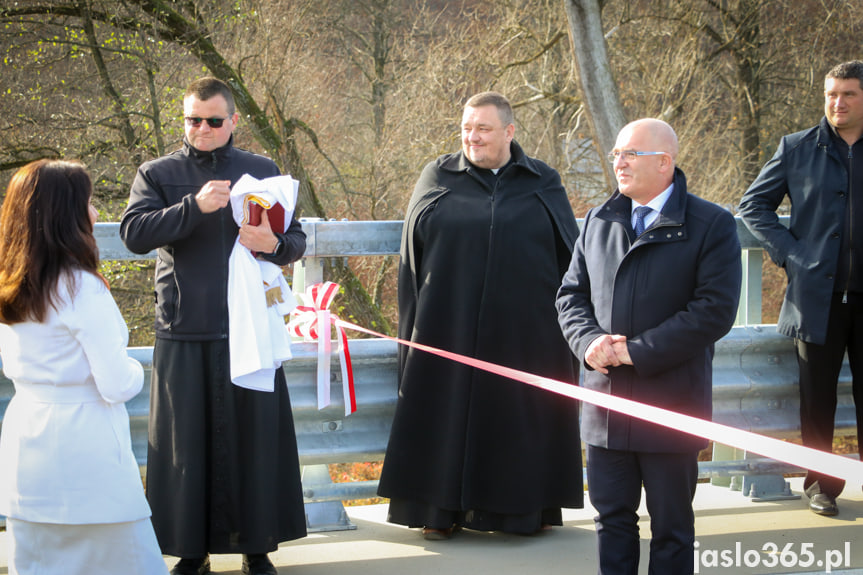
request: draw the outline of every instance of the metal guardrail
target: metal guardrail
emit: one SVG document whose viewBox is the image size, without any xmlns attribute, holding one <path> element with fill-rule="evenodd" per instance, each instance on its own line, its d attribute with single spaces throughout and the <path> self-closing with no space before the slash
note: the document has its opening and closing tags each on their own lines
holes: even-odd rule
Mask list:
<svg viewBox="0 0 863 575">
<path fill-rule="evenodd" d="M 377 461 L 383 459 L 397 395 L 397 343 L 381 339 L 358 339 L 350 341 L 351 357 L 355 376 L 358 411 L 345 418 L 340 371 L 334 356 L 331 372 L 331 405 L 323 410 L 317 410 L 316 387 L 317 345 L 313 343 L 293 343 L 292 348 L 294 358 L 286 363 L 285 373 L 290 391 L 301 463 L 305 465 L 351 462 Z M 791 436 L 799 430 L 796 356 L 791 339 L 777 334 L 773 325 L 736 326 L 716 346 L 713 389 L 714 421 L 729 426 L 774 436 Z M 152 362 L 152 347 L 129 348 L 129 354 L 144 364 L 147 381 L 142 392 L 127 403 L 133 430 L 133 446 L 140 465 L 146 464 L 146 434 L 149 403 L 149 379 Z M 846 363 L 841 373 L 836 421 L 839 429 L 851 432 L 856 422 L 851 387 L 851 373 Z M 0 377 L 0 411 L 14 392 L 11 382 Z"/>
<path fill-rule="evenodd" d="M 793 340 L 776 332 L 775 325 L 736 326 L 717 343 L 713 365 L 713 397 L 714 421 L 730 426 L 778 437 L 789 436 L 799 431 L 798 369 Z M 856 419 L 851 388 L 851 372 L 846 361 L 840 373 L 836 427 L 841 432 L 856 430 Z"/>
<path fill-rule="evenodd" d="M 291 396 L 301 464 L 304 468 L 304 490 L 307 503 L 374 497 L 376 481 L 332 485 L 320 473 L 307 475 L 305 471 L 331 463 L 374 461 L 383 459 L 397 396 L 396 343 L 379 339 L 357 339 L 350 342 L 355 377 L 358 411 L 344 418 L 340 369 L 332 366 L 332 406 L 319 411 L 316 406 L 316 344 L 296 343 L 291 347 L 295 357 L 286 364 L 286 375 Z M 761 248 L 738 218 L 738 232 L 743 250 L 744 284 L 737 326 L 717 344 L 714 362 L 714 420 L 727 425 L 771 435 L 791 435 L 799 429 L 797 366 L 792 340 L 777 333 L 774 325 L 761 325 Z M 402 221 L 357 222 L 308 220 L 302 221 L 307 237 L 307 253 L 294 270 L 294 290 L 299 293 L 308 285 L 321 281 L 324 258 L 398 254 Z M 701 462 L 699 470 L 702 477 L 786 473 L 798 470 L 767 460 L 749 460 Z M 145 466 L 149 401 L 149 384 L 127 405 L 131 419 L 133 447 L 140 464 Z M 127 251 L 118 237 L 119 223 L 97 224 L 95 232 L 103 260 L 148 259 L 155 254 L 140 256 Z M 850 431 L 856 423 L 847 361 L 840 376 L 837 429 Z M 151 347 L 129 348 L 129 353 L 145 365 L 148 380 L 152 357 Z M 10 381 L 0 377 L 0 414 L 15 391 Z"/>
</svg>

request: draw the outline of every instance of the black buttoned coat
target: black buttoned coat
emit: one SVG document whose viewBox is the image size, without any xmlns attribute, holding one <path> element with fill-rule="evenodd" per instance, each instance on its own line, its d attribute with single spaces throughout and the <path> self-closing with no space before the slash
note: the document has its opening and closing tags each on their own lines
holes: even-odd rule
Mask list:
<svg viewBox="0 0 863 575">
<path fill-rule="evenodd" d="M 736 317 L 741 281 L 741 251 L 734 218 L 727 210 L 688 193 L 684 173 L 676 169 L 672 193 L 655 223 L 636 240 L 631 224 L 631 200 L 616 191 L 608 201 L 588 213 L 557 298 L 559 321 L 565 336 L 577 358 L 583 361 L 590 342 L 604 334 L 626 335 L 633 366 L 610 367 L 608 376 L 585 366 L 584 387 L 710 420 L 712 412 L 712 362 L 715 342 L 729 331 Z M 698 450 L 708 445 L 706 440 L 585 403 L 582 409 L 582 438 L 589 444 L 610 449 L 653 452 L 680 452 Z"/>
</svg>

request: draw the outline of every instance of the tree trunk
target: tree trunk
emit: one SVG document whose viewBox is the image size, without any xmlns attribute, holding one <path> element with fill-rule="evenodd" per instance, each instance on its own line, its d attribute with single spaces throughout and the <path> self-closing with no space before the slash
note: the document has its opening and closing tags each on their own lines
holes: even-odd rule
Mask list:
<svg viewBox="0 0 863 575">
<path fill-rule="evenodd" d="M 565 7 L 570 30 L 573 54 L 578 72 L 578 80 L 595 148 L 602 159 L 606 180 L 612 190 L 617 185 L 611 165 L 604 161 L 605 156 L 614 146 L 617 134 L 626 122 L 620 101 L 617 86 L 611 72 L 603 33 L 599 0 L 564 0 Z"/>
<path fill-rule="evenodd" d="M 90 44 L 90 51 L 104 91 L 109 100 L 114 111 L 115 121 L 109 124 L 115 126 L 125 147 L 129 150 L 135 163 L 141 164 L 141 156 L 139 140 L 131 123 L 123 99 L 115 87 L 103 57 L 93 22 L 87 4 L 81 4 L 82 14 L 82 27 Z"/>
<path fill-rule="evenodd" d="M 741 125 L 742 189 L 746 187 L 756 178 L 760 171 L 760 156 L 761 78 L 761 58 L 759 17 L 760 11 L 760 0 L 742 0 L 739 5 L 739 22 L 738 43 L 733 51 L 737 72 L 737 103 Z"/>
</svg>

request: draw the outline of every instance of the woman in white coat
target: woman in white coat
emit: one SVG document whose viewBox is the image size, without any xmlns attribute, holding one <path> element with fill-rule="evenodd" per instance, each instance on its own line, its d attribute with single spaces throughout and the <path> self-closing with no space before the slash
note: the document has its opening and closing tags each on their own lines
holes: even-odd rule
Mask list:
<svg viewBox="0 0 863 575">
<path fill-rule="evenodd" d="M 76 163 L 41 159 L 22 168 L 11 179 L 0 213 L 0 353 L 5 375 L 14 382 L 15 393 L 6 410 L 0 437 L 0 514 L 7 516 L 9 574 L 117 575 L 151 575 L 168 573 L 150 522 L 150 513 L 132 448 L 128 415 L 124 403 L 142 390 L 143 368 L 126 354 L 128 330 L 103 278 L 98 273 L 98 253 L 92 230 L 97 213 L 90 203 L 92 183 L 83 166 Z"/>
</svg>

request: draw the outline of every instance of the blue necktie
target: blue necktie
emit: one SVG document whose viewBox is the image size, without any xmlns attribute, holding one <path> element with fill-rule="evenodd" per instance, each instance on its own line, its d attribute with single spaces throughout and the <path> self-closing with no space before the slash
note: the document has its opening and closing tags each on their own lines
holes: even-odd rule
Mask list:
<svg viewBox="0 0 863 575">
<path fill-rule="evenodd" d="M 645 218 L 652 210 L 652 208 L 645 206 L 640 206 L 635 209 L 636 222 L 635 223 L 634 230 L 637 237 L 643 233 L 645 229 Z"/>
</svg>

